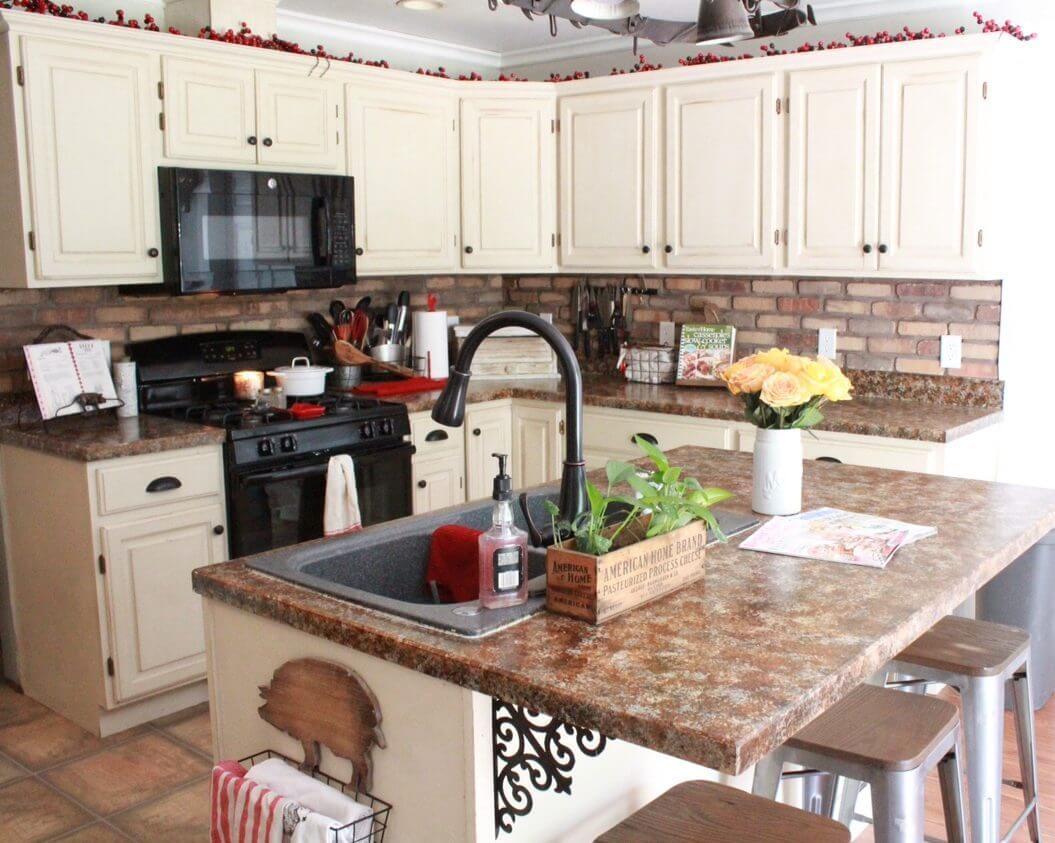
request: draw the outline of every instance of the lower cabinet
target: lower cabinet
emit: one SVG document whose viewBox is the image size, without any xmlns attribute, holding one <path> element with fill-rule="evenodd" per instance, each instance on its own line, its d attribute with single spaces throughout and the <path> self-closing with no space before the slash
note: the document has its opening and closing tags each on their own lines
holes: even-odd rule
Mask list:
<svg viewBox="0 0 1055 843">
<path fill-rule="evenodd" d="M 510 455 L 509 468 L 515 489 L 519 484 L 520 474 L 512 461 L 513 425 L 513 411 L 509 400 L 467 407 L 465 421 L 466 483 L 468 501 L 490 497 L 493 492 L 493 479 L 497 471 L 497 461 L 492 455 L 498 453 Z"/>
<path fill-rule="evenodd" d="M 584 412 L 584 446 L 587 469 L 601 468 L 610 460 L 626 460 L 640 458 L 643 454 L 635 442 L 637 436 L 643 438 L 665 451 L 688 445 L 727 450 L 735 449 L 737 433 L 734 423 L 726 421 L 674 416 L 665 414 L 587 407 Z"/>
<path fill-rule="evenodd" d="M 523 488 L 558 480 L 562 473 L 564 454 L 564 410 L 562 405 L 514 401 L 512 433 L 513 469 L 512 473 L 516 486 Z"/>
<path fill-rule="evenodd" d="M 458 453 L 433 459 L 415 460 L 413 466 L 413 477 L 414 491 L 413 506 L 414 514 L 420 514 L 455 505 L 465 501 L 465 465 L 463 453 Z"/>
</svg>

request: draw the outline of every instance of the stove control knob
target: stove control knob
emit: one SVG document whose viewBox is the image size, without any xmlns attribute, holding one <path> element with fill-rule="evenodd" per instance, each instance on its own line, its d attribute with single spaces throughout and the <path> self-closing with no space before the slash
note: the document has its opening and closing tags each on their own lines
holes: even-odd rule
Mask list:
<svg viewBox="0 0 1055 843">
<path fill-rule="evenodd" d="M 379 422 L 379 430 L 382 435 L 392 435 L 393 431 L 393 422 L 389 419 L 384 419 Z"/>
<path fill-rule="evenodd" d="M 290 453 L 297 451 L 298 445 L 297 438 L 293 435 L 286 435 L 280 441 L 280 445 L 283 452 Z"/>
<path fill-rule="evenodd" d="M 264 457 L 271 456 L 275 453 L 274 442 L 270 439 L 261 439 L 258 444 L 258 451 L 259 455 Z"/>
<path fill-rule="evenodd" d="M 360 428 L 361 437 L 364 439 L 369 439 L 373 438 L 374 432 L 371 422 L 364 422 Z"/>
</svg>

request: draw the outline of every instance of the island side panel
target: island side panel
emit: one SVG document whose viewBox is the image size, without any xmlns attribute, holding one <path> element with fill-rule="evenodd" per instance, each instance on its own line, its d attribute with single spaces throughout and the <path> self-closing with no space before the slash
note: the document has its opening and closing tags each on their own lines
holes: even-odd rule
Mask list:
<svg viewBox="0 0 1055 843">
<path fill-rule="evenodd" d="M 214 752 L 218 759 L 238 759 L 269 748 L 300 761 L 301 745 L 260 718 L 257 710 L 263 702 L 258 688 L 270 683 L 275 670 L 291 659 L 314 658 L 331 661 L 356 671 L 378 699 L 387 748 L 373 750 L 373 793 L 394 805 L 385 840 L 395 843 L 429 840 L 476 843 L 474 781 L 480 780 L 473 769 L 472 692 L 210 599 L 204 599 Z M 323 771 L 346 781 L 351 778 L 350 764 L 323 751 Z M 490 794 L 489 778 L 484 781 Z"/>
</svg>

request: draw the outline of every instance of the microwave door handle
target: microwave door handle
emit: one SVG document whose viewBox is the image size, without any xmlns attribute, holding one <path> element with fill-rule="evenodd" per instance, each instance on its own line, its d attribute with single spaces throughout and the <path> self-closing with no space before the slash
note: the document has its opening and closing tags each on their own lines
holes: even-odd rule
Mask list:
<svg viewBox="0 0 1055 843">
<path fill-rule="evenodd" d="M 315 266 L 328 266 L 330 262 L 330 238 L 331 230 L 328 210 L 325 198 L 317 197 L 313 200 L 311 215 L 313 257 Z"/>
</svg>

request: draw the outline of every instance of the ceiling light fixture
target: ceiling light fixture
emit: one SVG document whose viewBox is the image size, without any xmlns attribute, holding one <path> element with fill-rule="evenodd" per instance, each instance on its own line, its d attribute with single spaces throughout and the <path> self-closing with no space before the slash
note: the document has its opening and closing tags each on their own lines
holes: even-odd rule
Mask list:
<svg viewBox="0 0 1055 843">
<path fill-rule="evenodd" d="M 638 0 L 572 0 L 571 11 L 580 16 L 595 20 L 618 20 L 633 17 L 639 13 L 639 5 Z"/>
<path fill-rule="evenodd" d="M 445 0 L 395 0 L 396 5 L 404 9 L 415 11 L 435 11 L 444 8 L 445 4 Z"/>
<path fill-rule="evenodd" d="M 697 24 L 696 45 L 712 45 L 752 38 L 754 34 L 750 24 L 748 14 L 742 0 L 700 0 Z"/>
</svg>

